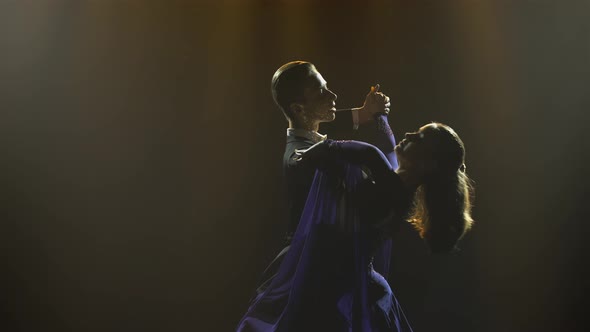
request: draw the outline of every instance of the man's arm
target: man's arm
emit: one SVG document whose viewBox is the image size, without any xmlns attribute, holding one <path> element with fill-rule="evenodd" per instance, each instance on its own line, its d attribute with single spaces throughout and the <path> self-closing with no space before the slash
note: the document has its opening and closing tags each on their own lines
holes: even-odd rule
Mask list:
<svg viewBox="0 0 590 332">
<path fill-rule="evenodd" d="M 379 85 L 373 86 L 367 95 L 363 106 L 352 110 L 338 112 L 334 121 L 328 125 L 326 132 L 329 138 L 358 140 L 373 144 L 383 152 L 393 167 L 397 169 L 398 165 L 396 156 L 393 150 L 396 144 L 395 138 L 389 124 L 387 116 L 389 112 L 390 103 L 388 97 L 379 91 Z"/>
<path fill-rule="evenodd" d="M 370 125 L 374 122 L 375 113 L 389 113 L 389 98 L 379 91 L 380 87 L 378 83 L 376 86 L 372 86 L 364 102 L 363 106 L 350 109 L 338 112 L 334 121 L 322 125 L 322 131 L 326 133 L 330 138 L 343 140 L 348 139 L 362 140 L 362 137 L 358 137 L 358 129 L 365 126 Z"/>
</svg>

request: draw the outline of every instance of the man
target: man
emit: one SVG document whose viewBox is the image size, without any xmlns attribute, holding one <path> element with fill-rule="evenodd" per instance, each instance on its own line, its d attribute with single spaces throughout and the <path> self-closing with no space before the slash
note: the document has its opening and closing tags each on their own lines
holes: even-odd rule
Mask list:
<svg viewBox="0 0 590 332">
<path fill-rule="evenodd" d="M 291 238 L 297 227 L 316 169 L 315 165 L 300 162 L 296 151 L 309 148 L 327 138 L 318 132 L 320 123 L 339 122 L 330 124 L 345 128 L 348 124 L 349 132 L 348 138 L 366 141 L 380 147 L 384 145 L 379 140 L 379 122 L 375 121 L 375 116 L 389 113 L 389 97 L 378 91 L 379 86 L 372 87 L 365 100 L 363 106 L 350 111 L 336 112 L 335 103 L 337 95 L 328 88 L 326 81 L 312 63 L 301 61 L 294 61 L 281 66 L 272 77 L 271 90 L 273 99 L 288 121 L 287 140 L 283 161 L 283 167 L 286 183 L 288 222 L 284 248 L 263 273 L 262 282 L 256 293 L 261 293 L 272 279 L 289 247 Z M 392 153 L 395 142 L 388 146 Z"/>
</svg>

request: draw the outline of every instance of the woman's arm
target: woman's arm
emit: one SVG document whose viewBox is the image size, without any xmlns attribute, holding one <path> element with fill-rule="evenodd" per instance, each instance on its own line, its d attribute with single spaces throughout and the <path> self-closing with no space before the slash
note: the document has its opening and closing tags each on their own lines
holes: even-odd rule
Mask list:
<svg viewBox="0 0 590 332">
<path fill-rule="evenodd" d="M 315 165 L 317 167 L 333 164 L 339 160 L 357 165 L 367 166 L 375 180 L 384 176 L 389 172 L 394 170 L 388 159 L 378 148 L 371 144 L 359 141 L 338 141 L 326 140 L 326 141 L 318 143 L 305 150 L 296 150 L 296 153 L 299 157 L 298 162 L 302 163 Z"/>
<path fill-rule="evenodd" d="M 398 161 L 394 149 L 396 145 L 396 141 L 388 121 L 388 116 L 385 114 L 377 114 L 374 118 L 374 122 L 372 122 L 370 127 L 363 128 L 358 130 L 365 132 L 368 137 L 366 141 L 377 147 L 385 156 L 394 170 L 398 168 Z"/>
</svg>

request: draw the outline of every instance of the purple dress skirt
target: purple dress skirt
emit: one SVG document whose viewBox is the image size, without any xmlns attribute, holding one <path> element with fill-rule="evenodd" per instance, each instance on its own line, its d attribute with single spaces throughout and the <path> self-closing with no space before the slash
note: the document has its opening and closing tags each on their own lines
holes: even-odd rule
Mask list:
<svg viewBox="0 0 590 332">
<path fill-rule="evenodd" d="M 281 261 L 277 271 L 264 288 L 252 300 L 247 311 L 238 324 L 237 331 L 243 332 L 292 331 L 373 332 L 390 331 L 413 331 L 383 274 L 387 275 L 391 252 L 391 233 L 395 228 L 395 224 L 406 215 L 410 202 L 409 197 L 387 157 L 379 150 L 370 144 L 354 141 L 328 141 L 323 142 L 329 146 L 324 162 L 318 167 L 299 223 L 288 248 Z"/>
</svg>

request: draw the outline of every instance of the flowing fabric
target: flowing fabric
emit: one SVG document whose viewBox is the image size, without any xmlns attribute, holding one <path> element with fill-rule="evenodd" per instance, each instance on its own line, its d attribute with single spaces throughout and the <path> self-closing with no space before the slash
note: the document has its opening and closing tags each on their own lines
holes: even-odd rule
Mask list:
<svg viewBox="0 0 590 332">
<path fill-rule="evenodd" d="M 396 299 L 383 275 L 388 273 L 391 250 L 391 239 L 384 240 L 379 231 L 374 225 L 363 221 L 359 196 L 363 175 L 361 167 L 355 164 L 341 162 L 336 166 L 340 171 L 320 169 L 316 172 L 301 218 L 289 248 L 277 272 L 267 288 L 253 299 L 247 312 L 238 325 L 237 331 L 243 332 L 296 331 L 342 331 L 353 332 L 412 331 Z"/>
</svg>

